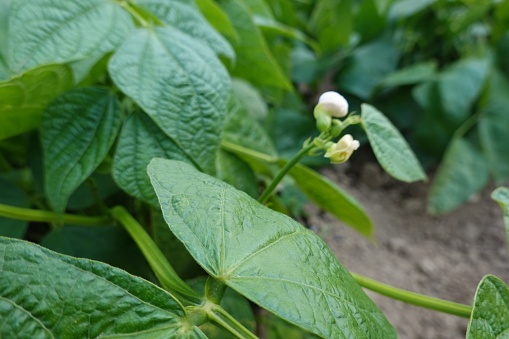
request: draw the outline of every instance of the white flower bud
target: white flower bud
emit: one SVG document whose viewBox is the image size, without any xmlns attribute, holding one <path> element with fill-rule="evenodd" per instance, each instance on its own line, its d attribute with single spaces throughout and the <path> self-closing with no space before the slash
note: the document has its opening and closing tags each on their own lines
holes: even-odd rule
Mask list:
<svg viewBox="0 0 509 339">
<path fill-rule="evenodd" d="M 320 97 L 317 105 L 331 116 L 334 117 L 340 117 L 338 118 L 345 117 L 348 113 L 348 102 L 343 96 L 338 93 L 333 91 L 329 91 L 322 94 Z"/>
<path fill-rule="evenodd" d="M 339 141 L 328 148 L 324 156 L 330 159 L 332 164 L 338 164 L 347 161 L 350 157 L 354 150 L 357 150 L 360 145 L 359 141 L 353 139 L 353 137 L 349 134 L 345 134 Z"/>
</svg>

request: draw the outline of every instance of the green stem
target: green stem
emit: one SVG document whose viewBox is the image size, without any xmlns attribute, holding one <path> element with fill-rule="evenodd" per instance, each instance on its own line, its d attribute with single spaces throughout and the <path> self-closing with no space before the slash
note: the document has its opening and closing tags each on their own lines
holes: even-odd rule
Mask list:
<svg viewBox="0 0 509 339">
<path fill-rule="evenodd" d="M 0 216 L 6 217 L 14 219 L 38 222 L 50 222 L 81 225 L 103 225 L 111 223 L 111 218 L 104 216 L 100 216 L 96 217 L 67 214 L 59 214 L 49 211 L 29 209 L 0 204 Z"/>
<path fill-rule="evenodd" d="M 221 142 L 221 146 L 224 150 L 237 154 L 243 154 L 253 158 L 261 160 L 269 163 L 273 163 L 277 161 L 277 159 L 266 154 L 252 150 L 230 142 L 223 140 Z"/>
<path fill-rule="evenodd" d="M 210 276 L 207 280 L 205 287 L 205 295 L 207 299 L 218 305 L 220 304 L 226 290 L 226 286 L 223 282 L 211 277 Z"/>
<path fill-rule="evenodd" d="M 359 285 L 375 292 L 391 298 L 402 301 L 406 303 L 429 309 L 462 317 L 469 318 L 471 314 L 472 309 L 470 306 L 423 295 L 416 293 L 400 289 L 354 273 L 351 273 L 352 275 Z"/>
<path fill-rule="evenodd" d="M 212 311 L 208 313 L 208 317 L 211 322 L 222 328 L 237 338 L 242 339 L 257 339 L 259 338 L 247 329 L 220 306 L 215 306 Z"/>
<path fill-rule="evenodd" d="M 111 214 L 116 220 L 120 222 L 136 243 L 142 252 L 163 287 L 170 292 L 175 294 L 181 301 L 191 304 L 201 304 L 204 300 L 195 292 L 180 278 L 171 265 L 152 239 L 141 225 L 129 213 L 123 206 L 117 206 L 111 209 Z"/>
<path fill-rule="evenodd" d="M 295 165 L 314 148 L 317 147 L 311 142 L 309 145 L 303 148 L 289 161 L 285 165 L 277 174 L 270 184 L 261 195 L 258 200 L 260 203 L 264 204 L 273 192 L 278 184 L 293 166 Z"/>
</svg>

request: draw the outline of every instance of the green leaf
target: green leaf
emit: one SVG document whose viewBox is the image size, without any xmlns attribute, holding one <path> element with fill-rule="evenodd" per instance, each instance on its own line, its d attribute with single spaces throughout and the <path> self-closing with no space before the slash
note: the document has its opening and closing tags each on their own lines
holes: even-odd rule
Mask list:
<svg viewBox="0 0 509 339">
<path fill-rule="evenodd" d="M 507 139 L 507 131 L 509 131 L 509 115 L 506 110 L 509 105 L 509 98 L 507 94 L 509 91 L 509 82 L 503 75 L 498 72 L 493 72 L 486 101 L 480 111 L 480 117 L 477 125 L 479 133 L 479 137 L 483 153 L 486 157 L 492 173 L 497 183 L 502 183 L 509 175 L 509 146 Z"/>
<path fill-rule="evenodd" d="M 487 275 L 481 281 L 477 289 L 473 305 L 473 309 L 467 331 L 467 339 L 499 339 L 508 338 L 509 330 L 509 289 L 503 281 L 492 275 Z"/>
<path fill-rule="evenodd" d="M 209 23 L 219 32 L 234 42 L 238 42 L 239 37 L 226 13 L 212 0 L 196 0 L 196 4 L 199 8 L 202 13 Z"/>
<path fill-rule="evenodd" d="M 166 24 L 182 31 L 183 32 L 204 43 L 216 53 L 225 56 L 230 59 L 235 59 L 235 53 L 230 45 L 206 20 L 193 0 L 175 0 L 171 1 L 163 0 L 136 0 L 133 2 L 146 9 L 160 19 Z"/>
<path fill-rule="evenodd" d="M 187 162 L 192 164 L 192 160 L 165 134 L 159 129 L 152 120 L 140 111 L 130 115 L 124 124 L 119 139 L 113 163 L 112 175 L 115 181 L 124 191 L 133 196 L 149 203 L 154 206 L 158 206 L 158 202 L 146 171 L 147 166 L 152 158 L 157 157 L 179 160 Z"/>
<path fill-rule="evenodd" d="M 500 187 L 495 190 L 491 193 L 491 198 L 499 203 L 503 211 L 504 217 L 504 222 L 506 230 L 507 239 L 508 247 L 509 249 L 509 188 L 505 187 Z"/>
<path fill-rule="evenodd" d="M 20 134 L 35 128 L 39 126 L 43 110 L 57 96 L 73 86 L 72 72 L 66 65 L 47 65 L 31 70 L 23 74 L 8 81 L 0 82 L 0 140 Z"/>
<path fill-rule="evenodd" d="M 166 222 L 175 235 L 180 239 L 197 262 L 210 274 L 260 306 L 307 330 L 327 338 L 355 337 L 392 338 L 397 334 L 381 313 L 319 237 L 290 218 L 260 204 L 246 194 L 217 179 L 197 171 L 185 163 L 161 159 L 153 159 L 148 168 L 149 175 L 159 199 Z"/>
<path fill-rule="evenodd" d="M 437 66 L 436 62 L 432 61 L 428 61 L 424 62 L 418 63 L 389 74 L 380 82 L 380 86 L 387 87 L 409 85 L 418 83 L 432 79 L 435 75 Z"/>
<path fill-rule="evenodd" d="M 386 38 L 380 38 L 362 46 L 356 49 L 339 74 L 337 84 L 341 90 L 355 95 L 362 99 L 366 100 L 370 98 L 378 83 L 386 76 L 396 70 L 399 54 L 394 43 Z"/>
<path fill-rule="evenodd" d="M 134 27 L 129 14 L 114 1 L 106 0 L 69 1 L 65 0 L 22 0 L 13 2 L 9 23 L 10 32 L 9 37 L 10 58 L 9 63 L 11 70 L 15 73 L 47 63 L 62 63 L 76 60 L 111 51 L 117 47 Z"/>
<path fill-rule="evenodd" d="M 353 31 L 353 17 L 352 12 L 353 0 L 319 0 L 316 4 L 312 13 L 309 25 L 310 31 L 317 37 L 321 47 L 324 52 L 332 52 L 339 47 L 345 47 L 349 45 L 351 35 Z"/>
<path fill-rule="evenodd" d="M 203 338 L 201 331 L 187 323 L 185 311 L 180 303 L 165 291 L 148 282 L 113 267 L 97 262 L 60 255 L 30 243 L 6 238 L 0 238 L 0 325 L 0 335 L 8 337 L 27 338 L 91 338 L 136 337 L 163 338 L 174 337 L 180 334 L 179 338 Z"/>
<path fill-rule="evenodd" d="M 298 164 L 291 169 L 289 173 L 292 177 L 299 188 L 305 193 L 307 197 L 321 208 L 328 212 L 366 237 L 372 237 L 373 233 L 373 226 L 372 222 L 356 199 L 351 196 L 330 180 L 309 168 L 303 165 Z M 281 167 L 288 162 L 285 160 L 278 160 Z"/>
<path fill-rule="evenodd" d="M 48 199 L 55 210 L 59 212 L 64 211 L 68 199 L 74 190 L 100 165 L 114 141 L 121 123 L 121 114 L 120 105 L 115 97 L 106 89 L 91 87 L 74 89 L 57 98 L 44 112 L 41 129 L 41 139 L 44 155 L 45 183 L 45 189 Z"/>
<path fill-rule="evenodd" d="M 230 88 L 230 79 L 226 70 L 210 49 L 190 36 L 170 27 L 157 27 L 153 29 L 139 29 L 130 36 L 110 59 L 109 70 L 112 78 L 118 87 L 135 101 L 178 146 L 203 170 L 212 174 L 215 169 L 215 158 L 219 145 Z"/>
<path fill-rule="evenodd" d="M 250 197 L 256 198 L 258 195 L 258 183 L 256 177 L 248 164 L 233 154 L 223 150 L 220 150 L 218 155 L 217 172 L 217 178 L 221 179 L 236 188 L 247 193 Z"/>
<path fill-rule="evenodd" d="M 234 48 L 237 55 L 237 61 L 232 74 L 239 77 L 247 80 L 257 86 L 265 86 L 291 90 L 292 85 L 273 56 L 262 34 L 253 21 L 253 15 L 245 5 L 241 1 L 233 0 L 220 0 L 219 4 L 223 10 L 228 16 L 240 38 L 240 42 L 234 44 Z"/>
<path fill-rule="evenodd" d="M 288 26 L 277 21 L 271 18 L 266 17 L 262 16 L 254 16 L 254 22 L 257 27 L 261 28 L 264 32 L 277 34 L 292 39 L 303 42 L 318 52 L 321 52 L 321 47 L 314 40 L 310 38 L 301 31 L 295 28 Z"/>
<path fill-rule="evenodd" d="M 387 173 L 399 180 L 407 182 L 411 182 L 421 180 L 428 180 L 418 160 L 400 133 L 384 115 L 375 108 L 367 104 L 361 104 L 362 118 L 362 124 L 377 159 Z"/>
<path fill-rule="evenodd" d="M 5 80 L 9 78 L 10 72 L 9 67 L 7 63 L 8 54 L 8 41 L 9 31 L 8 22 L 8 18 L 10 14 L 11 0 L 0 0 L 0 81 Z"/>
<path fill-rule="evenodd" d="M 268 113 L 268 108 L 266 102 L 258 90 L 254 87 L 248 82 L 238 78 L 232 78 L 232 88 L 235 96 L 241 104 L 248 112 L 250 116 L 261 122 L 267 117 Z"/>
<path fill-rule="evenodd" d="M 402 19 L 413 15 L 427 8 L 438 0 L 400 0 L 394 2 L 390 9 L 389 14 L 390 19 L 393 20 Z"/>
<path fill-rule="evenodd" d="M 277 153 L 272 141 L 265 130 L 259 122 L 253 118 L 240 100 L 234 93 L 230 99 L 228 110 L 228 118 L 225 125 L 223 139 L 231 143 L 248 148 L 273 157 L 277 157 Z"/>
<path fill-rule="evenodd" d="M 484 158 L 471 142 L 462 138 L 455 138 L 451 142 L 442 160 L 431 188 L 430 194 L 428 198 L 428 211 L 433 214 L 444 213 L 450 211 L 468 200 L 471 195 L 477 192 L 485 186 L 488 180 L 488 168 Z"/>
<path fill-rule="evenodd" d="M 0 203 L 11 206 L 22 207 L 29 207 L 28 198 L 24 191 L 15 185 L 11 176 L 3 175 L 0 178 Z M 0 236 L 4 236 L 14 238 L 23 238 L 28 226 L 28 222 L 23 220 L 19 220 L 8 218 L 0 217 Z"/>
</svg>

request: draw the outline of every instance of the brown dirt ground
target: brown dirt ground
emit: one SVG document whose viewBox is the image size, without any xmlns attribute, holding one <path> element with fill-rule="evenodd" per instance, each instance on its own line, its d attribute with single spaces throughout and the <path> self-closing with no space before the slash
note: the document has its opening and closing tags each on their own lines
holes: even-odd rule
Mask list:
<svg viewBox="0 0 509 339">
<path fill-rule="evenodd" d="M 325 240 L 342 263 L 351 271 L 400 288 L 465 304 L 471 304 L 479 281 L 485 274 L 492 274 L 509 283 L 509 259 L 501 209 L 498 204 L 490 199 L 490 193 L 496 186 L 491 186 L 471 198 L 466 204 L 449 214 L 441 216 L 431 216 L 426 213 L 426 199 L 429 183 L 405 184 L 391 178 L 375 163 L 356 163 L 327 167 L 321 171 L 361 202 L 374 222 L 377 244 L 372 243 L 331 216 L 310 205 L 305 206 L 308 214 L 307 224 Z M 367 291 L 370 296 L 398 331 L 400 338 L 465 338 L 468 320 L 454 316 L 416 307 Z"/>
</svg>

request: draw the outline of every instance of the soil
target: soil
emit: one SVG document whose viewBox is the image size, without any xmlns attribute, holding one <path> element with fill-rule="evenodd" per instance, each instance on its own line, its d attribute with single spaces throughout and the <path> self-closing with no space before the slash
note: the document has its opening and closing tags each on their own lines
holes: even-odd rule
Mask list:
<svg viewBox="0 0 509 339">
<path fill-rule="evenodd" d="M 325 240 L 342 263 L 351 271 L 396 287 L 460 303 L 471 304 L 479 281 L 487 274 L 492 274 L 509 283 L 509 259 L 501 209 L 497 203 L 490 199 L 490 193 L 496 187 L 492 185 L 469 199 L 467 203 L 447 215 L 433 216 L 426 213 L 426 199 L 430 183 L 405 184 L 391 178 L 376 163 L 358 161 L 325 168 L 322 173 L 336 182 L 362 204 L 374 222 L 376 243 L 371 242 L 334 218 L 311 205 L 306 205 L 307 224 Z M 433 311 L 402 303 L 366 290 L 366 292 L 379 307 L 397 330 L 400 338 L 465 338 L 468 319 Z"/>
</svg>

